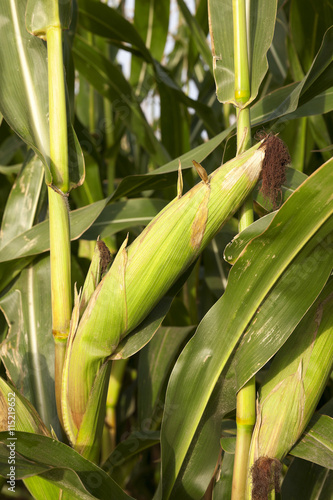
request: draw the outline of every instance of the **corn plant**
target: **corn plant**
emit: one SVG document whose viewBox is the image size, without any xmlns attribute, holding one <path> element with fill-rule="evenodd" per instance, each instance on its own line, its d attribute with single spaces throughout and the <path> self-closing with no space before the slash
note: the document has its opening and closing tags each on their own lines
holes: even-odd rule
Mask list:
<svg viewBox="0 0 333 500">
<path fill-rule="evenodd" d="M 3 499 L 15 493 L 23 498 L 52 499 L 256 500 L 312 498 L 331 499 L 333 459 L 332 390 L 333 345 L 333 162 L 331 158 L 333 93 L 333 7 L 331 2 L 259 0 L 197 0 L 194 14 L 188 1 L 177 0 L 177 21 L 170 0 L 135 2 L 132 20 L 126 2 L 115 6 L 100 0 L 5 0 L 1 3 L 0 86 L 0 173 L 1 177 L 0 290 L 0 423 L 0 486 Z M 170 25 L 174 42 L 170 48 Z"/>
</svg>

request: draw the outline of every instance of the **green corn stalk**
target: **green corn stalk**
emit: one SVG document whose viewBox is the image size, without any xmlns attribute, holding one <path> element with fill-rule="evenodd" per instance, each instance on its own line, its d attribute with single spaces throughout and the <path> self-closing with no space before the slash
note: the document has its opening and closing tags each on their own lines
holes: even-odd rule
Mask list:
<svg viewBox="0 0 333 500">
<path fill-rule="evenodd" d="M 267 380 L 262 386 L 259 397 L 257 422 L 253 434 L 250 451 L 250 467 L 248 476 L 247 499 L 260 500 L 267 498 L 274 498 L 274 488 L 279 489 L 281 462 L 296 442 L 300 438 L 311 418 L 333 368 L 333 280 L 330 280 L 319 297 L 288 340 L 276 356 L 269 371 Z"/>
<path fill-rule="evenodd" d="M 219 168 L 210 176 L 198 165 L 198 173 L 203 180 L 182 196 L 179 183 L 178 197 L 174 200 L 149 224 L 138 238 L 127 249 L 127 240 L 123 243 L 110 268 L 92 295 L 79 321 L 80 297 L 76 299 L 68 342 L 62 382 L 62 412 L 65 429 L 70 441 L 81 454 L 92 460 L 97 460 L 99 444 L 96 435 L 100 435 L 100 427 L 103 423 L 108 378 L 110 370 L 108 360 L 122 339 L 139 325 L 172 285 L 195 259 L 224 223 L 242 204 L 254 187 L 260 175 L 265 154 L 265 144 L 258 144 Z"/>
<path fill-rule="evenodd" d="M 50 241 L 51 276 L 52 318 L 52 329 L 55 342 L 55 387 L 58 414 L 61 422 L 61 378 L 72 307 L 71 286 L 71 265 L 70 242 L 69 213 L 66 193 L 69 189 L 68 148 L 65 85 L 63 65 L 62 40 L 62 29 L 69 27 L 71 16 L 71 0 L 65 0 L 59 4 L 58 0 L 28 0 L 26 12 L 26 25 L 29 32 L 47 42 L 48 66 L 49 116 L 50 150 L 50 167 L 52 178 L 52 185 L 48 185 Z"/>
<path fill-rule="evenodd" d="M 245 150 L 251 146 L 251 130 L 250 107 L 246 106 L 251 96 L 247 38 L 246 11 L 245 0 L 233 0 L 232 4 L 233 10 L 234 61 L 235 73 L 235 101 L 237 105 L 237 152 L 238 154 Z M 232 490 L 232 500 L 243 500 L 246 486 L 246 474 L 248 455 L 253 427 L 255 422 L 255 379 L 254 377 L 237 393 L 236 415 L 237 433 L 234 466 Z M 253 223 L 253 205 L 252 196 L 250 192 L 250 196 L 246 199 L 239 212 L 239 233 Z"/>
</svg>

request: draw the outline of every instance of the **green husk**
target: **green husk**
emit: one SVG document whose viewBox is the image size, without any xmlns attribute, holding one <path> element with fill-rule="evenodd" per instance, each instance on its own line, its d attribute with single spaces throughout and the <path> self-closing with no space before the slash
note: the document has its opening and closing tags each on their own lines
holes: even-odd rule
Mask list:
<svg viewBox="0 0 333 500">
<path fill-rule="evenodd" d="M 72 427 L 79 430 L 92 392 L 97 401 L 101 398 L 93 390 L 101 366 L 114 351 L 121 340 L 133 330 L 143 320 L 172 285 L 189 266 L 226 221 L 239 207 L 254 187 L 260 175 L 265 152 L 264 146 L 259 149 L 260 143 L 218 169 L 205 180 L 195 186 L 183 196 L 177 198 L 161 211 L 134 242 L 127 248 L 127 239 L 123 244 L 115 258 L 111 268 L 93 293 L 76 330 L 72 329 L 66 355 L 66 366 L 62 397 L 63 407 L 68 413 L 67 420 L 72 422 Z M 85 443 L 85 449 L 90 456 L 88 447 Z M 88 436 L 93 437 L 91 427 Z M 76 440 L 76 447 L 80 446 Z"/>
<path fill-rule="evenodd" d="M 261 389 L 259 397 L 257 420 L 252 439 L 250 453 L 250 464 L 252 476 L 256 473 L 256 468 L 269 468 L 268 463 L 272 465 L 272 474 L 270 487 L 279 482 L 279 477 L 274 478 L 274 472 L 280 468 L 280 463 L 303 433 L 314 411 L 324 389 L 333 367 L 333 280 L 330 280 L 319 297 L 288 340 L 276 356 L 269 371 L 267 378 Z M 257 499 L 255 491 L 251 493 L 255 481 L 249 476 L 247 498 Z"/>
<path fill-rule="evenodd" d="M 85 281 L 80 298 L 80 317 L 81 317 L 91 297 L 98 285 L 108 265 L 111 260 L 111 255 L 107 247 L 103 241 L 97 241 L 94 251 L 92 259 Z"/>
</svg>

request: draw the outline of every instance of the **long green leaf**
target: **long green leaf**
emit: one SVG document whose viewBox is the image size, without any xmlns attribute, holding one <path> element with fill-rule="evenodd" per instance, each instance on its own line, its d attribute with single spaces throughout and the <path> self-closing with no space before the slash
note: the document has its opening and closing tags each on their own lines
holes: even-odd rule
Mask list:
<svg viewBox="0 0 333 500">
<path fill-rule="evenodd" d="M 329 469 L 333 469 L 333 418 L 326 415 L 319 415 L 315 414 L 301 439 L 290 452 L 291 455 L 307 460 L 327 468 Z"/>
<path fill-rule="evenodd" d="M 11 0 L 1 3 L 0 12 L 2 19 L 2 42 L 0 48 L 0 110 L 7 122 L 13 129 L 36 153 L 44 164 L 46 183 L 51 185 L 52 179 L 50 170 L 49 147 L 48 98 L 48 86 L 47 53 L 46 48 L 42 40 L 28 33 L 25 26 L 25 17 L 26 1 Z M 84 176 L 84 164 L 82 152 L 74 131 L 68 120 L 69 164 L 70 188 L 82 183 Z"/>
<path fill-rule="evenodd" d="M 16 431 L 20 431 L 49 436 L 51 435 L 47 429 L 33 406 L 19 393 L 15 387 L 0 378 L 0 399 L 2 399 L 2 408 L 9 416 L 10 407 L 15 409 L 15 423 L 14 430 L 7 431 L 7 443 L 15 446 L 17 438 L 15 435 Z M 59 496 L 60 490 L 56 485 L 47 482 L 41 478 L 37 476 L 25 479 L 24 482 L 30 492 L 36 500 L 58 500 Z M 5 427 L 0 425 L 0 431 L 7 430 L 7 418 Z M 14 440 L 10 441 L 11 436 Z M 9 482 L 8 487 L 12 486 Z M 9 479 L 6 474 L 6 479 Z"/>
<path fill-rule="evenodd" d="M 47 426 L 51 426 L 60 433 L 56 412 L 54 393 L 54 344 L 52 335 L 51 316 L 50 273 L 49 257 L 44 257 L 43 259 L 25 269 L 13 286 L 0 300 L 0 306 L 5 315 L 10 328 L 7 336 L 0 346 L 0 355 L 8 374 L 16 386 L 20 388 L 22 393 L 35 407 Z"/>
<path fill-rule="evenodd" d="M 294 459 L 289 467 L 286 475 L 283 480 L 281 491 L 282 498 L 285 498 L 289 500 L 297 500 L 301 498 L 304 500 L 331 500 L 333 488 L 333 471 L 322 467 L 314 463 L 302 459 L 294 458 Z"/>
<path fill-rule="evenodd" d="M 228 453 L 224 453 L 222 460 L 220 475 L 218 480 L 214 486 L 212 500 L 230 500 L 231 497 L 232 487 L 233 467 L 234 463 L 234 455 Z"/>
<path fill-rule="evenodd" d="M 6 244 L 0 251 L 0 291 L 4 289 L 19 273 L 23 269 L 33 260 L 34 256 L 49 250 L 49 229 L 48 220 L 43 222 L 22 233 Z M 99 215 L 109 200 L 105 199 L 77 210 L 70 213 L 71 231 L 71 239 L 74 240 L 80 237 L 90 226 Z"/>
<path fill-rule="evenodd" d="M 139 421 L 142 423 L 150 421 L 150 428 L 154 428 L 155 425 L 159 423 L 158 418 L 160 416 L 164 398 L 163 392 L 166 388 L 166 383 L 176 359 L 178 353 L 194 327 L 190 326 L 188 327 L 161 327 L 152 340 L 140 353 L 140 357 L 138 373 L 138 407 Z M 160 415 L 154 415 L 154 409 L 160 412 Z M 149 379 L 151 384 L 146 384 Z M 153 417 L 157 418 L 156 423 Z"/>
<path fill-rule="evenodd" d="M 105 199 L 83 208 L 70 212 L 70 217 L 71 239 L 76 239 L 86 231 L 102 212 L 109 200 L 115 201 L 125 196 L 136 194 L 148 189 L 154 188 L 154 189 L 176 185 L 177 179 L 178 163 L 178 159 L 175 159 L 149 174 L 125 177 L 111 197 Z M 35 255 L 49 250 L 48 222 L 46 221 L 35 226 L 26 232 L 12 240 L 7 246 L 0 250 L 0 276 L 5 277 L 8 264 L 4 265 L 2 263 L 12 260 Z M 182 164 L 182 169 L 192 168 L 192 158 L 200 162 L 210 154 L 227 137 L 231 130 L 231 127 L 212 139 L 188 152 L 183 155 L 179 158 Z M 18 262 L 18 268 L 21 269 L 28 263 L 24 262 L 20 267 Z M 90 236 L 95 237 L 95 229 L 94 231 Z"/>
<path fill-rule="evenodd" d="M 326 101 L 331 94 L 331 88 L 333 84 L 333 27 L 326 32 L 319 50 L 308 72 L 301 81 L 279 89 L 256 103 L 251 111 L 253 123 L 257 124 L 276 119 L 287 115 L 282 122 L 289 118 L 288 114 L 294 113 L 297 107 L 312 103 L 311 107 L 305 108 L 305 112 L 301 112 L 300 116 L 305 116 L 308 114 L 316 114 L 329 111 L 332 100 L 328 105 Z M 317 98 L 317 107 L 313 105 L 316 101 L 313 100 Z M 290 115 L 291 120 L 298 115 Z M 323 94 L 323 99 L 319 98 Z M 328 94 L 324 93 L 328 90 Z"/>
<path fill-rule="evenodd" d="M 137 226 L 144 226 L 148 224 L 166 204 L 165 201 L 157 199 L 134 198 L 124 201 L 116 202 L 107 206 L 89 229 L 84 234 L 84 238 L 90 240 L 96 240 L 99 235 L 102 238 L 109 236 L 126 229 Z"/>
<path fill-rule="evenodd" d="M 182 498 L 182 489 L 189 491 L 189 498 L 201 498 L 208 484 L 214 469 L 219 450 L 218 444 L 221 432 L 220 425 L 225 414 L 230 412 L 236 407 L 236 392 L 267 363 L 291 334 L 325 284 L 332 269 L 332 243 L 333 221 L 332 216 L 303 248 L 289 266 L 264 299 L 250 324 L 227 366 L 222 372 L 206 407 L 172 492 L 172 498 Z M 202 337 L 202 350 L 208 347 L 207 337 Z M 200 474 L 202 482 L 200 485 L 193 479 Z M 209 314 L 206 319 L 205 330 L 209 329 Z M 199 367 L 195 364 L 188 369 L 197 371 Z M 204 442 L 209 443 L 209 446 L 202 448 Z M 274 332 L 272 326 L 272 318 L 274 318 Z M 280 299 L 285 296 L 285 300 Z"/>
<path fill-rule="evenodd" d="M 79 23 L 86 29 L 100 36 L 108 38 L 111 42 L 118 41 L 126 48 L 126 44 L 131 44 L 135 49 L 139 50 L 142 56 L 147 60 L 151 60 L 151 56 L 136 28 L 115 9 L 101 2 L 97 2 L 93 0 L 80 0 L 79 5 Z"/>
<path fill-rule="evenodd" d="M 4 165 L 8 165 L 12 160 L 14 156 L 17 152 L 23 145 L 24 144 L 20 138 L 17 135 L 13 134 L 14 135 L 10 135 L 1 143 L 0 154 L 0 164 Z"/>
<path fill-rule="evenodd" d="M 1 66 L 0 77 L 0 110 L 6 120 L 19 136 L 33 148 L 41 158 L 46 168 L 46 176 L 50 181 L 49 160 L 49 150 L 48 109 L 48 98 L 46 48 L 41 40 L 28 33 L 25 27 L 25 11 L 26 1 L 10 0 L 1 3 L 0 12 L 2 19 L 2 42 L 0 48 L 0 62 Z"/>
<path fill-rule="evenodd" d="M 290 31 L 292 34 L 292 38 L 291 42 L 295 47 L 296 54 L 301 68 L 304 73 L 308 70 L 311 65 L 316 52 L 319 48 L 324 34 L 327 29 L 333 25 L 333 15 L 331 2 L 307 2 L 305 9 L 302 0 L 292 0 L 290 4 L 290 11 L 289 15 Z"/>
<path fill-rule="evenodd" d="M 128 438 L 119 443 L 115 449 L 111 454 L 102 467 L 115 481 L 122 476 L 122 469 L 128 460 L 129 460 L 134 456 L 140 454 L 145 450 L 159 443 L 160 433 L 157 431 L 151 431 L 146 430 L 142 431 L 133 431 Z"/>
<path fill-rule="evenodd" d="M 265 298 L 248 327 L 239 345 L 232 355 L 232 360 L 222 372 L 205 410 L 205 416 L 214 421 L 210 415 L 221 422 L 225 414 L 233 410 L 236 405 L 236 392 L 264 366 L 281 347 L 292 333 L 289 343 L 291 352 L 295 350 L 293 346 L 294 330 L 322 289 L 326 282 L 332 269 L 332 244 L 333 222 L 332 216 L 303 248 L 289 266 Z M 214 460 L 211 456 L 214 444 L 210 447 L 211 453 L 201 452 L 200 461 L 195 449 L 200 449 L 200 442 L 198 437 L 199 427 L 191 445 L 191 450 L 186 458 L 188 465 L 182 479 L 184 487 L 188 488 L 199 470 L 207 474 L 207 485 L 215 465 Z M 220 434 L 220 426 L 214 427 L 211 423 L 211 434 L 215 434 L 215 442 L 211 435 L 206 438 L 212 440 L 216 447 Z M 271 324 L 274 317 L 274 328 Z M 325 286 L 323 293 L 327 295 Z M 218 453 L 218 448 L 215 453 L 216 458 Z"/>
<path fill-rule="evenodd" d="M 333 184 L 332 161 L 325 164 L 298 189 L 296 194 L 290 197 L 277 214 L 267 231 L 253 241 L 231 271 L 226 292 L 210 311 L 200 325 L 194 337 L 188 344 L 178 360 L 171 376 L 167 393 L 166 408 L 170 407 L 178 409 L 171 418 L 165 418 L 162 427 L 162 486 L 161 491 L 163 498 L 168 498 L 204 412 L 207 404 L 224 366 L 243 332 L 262 301 L 302 248 L 333 213 L 333 200 L 328 201 Z M 308 209 L 312 210 L 312 219 L 307 218 Z M 306 212 L 299 208 L 307 206 Z M 326 197 L 322 194 L 326 187 Z M 186 413 L 180 409 L 186 407 Z"/>
<path fill-rule="evenodd" d="M 44 176 L 44 171 L 41 161 L 34 155 L 30 154 L 23 166 L 21 171 L 14 184 L 6 204 L 1 226 L 0 241 L 0 248 L 3 247 L 14 238 L 32 227 L 36 213 L 38 203 Z"/>
<path fill-rule="evenodd" d="M 148 174 L 125 177 L 119 185 L 117 189 L 112 196 L 113 201 L 124 196 L 129 196 L 147 189 L 157 189 L 163 186 L 167 187 L 171 185 L 176 185 L 180 160 L 182 169 L 193 168 L 192 160 L 194 159 L 198 162 L 201 162 L 219 146 L 232 130 L 232 126 L 217 135 L 208 141 L 185 153 L 180 157 L 170 161 L 161 167 Z"/>
<path fill-rule="evenodd" d="M 287 34 L 288 30 L 286 17 L 284 12 L 282 9 L 278 9 L 273 40 L 268 53 L 268 57 L 269 69 L 275 81 L 282 85 L 286 79 L 288 68 L 288 63 L 289 63 L 287 54 L 286 45 Z"/>
<path fill-rule="evenodd" d="M 249 226 L 235 237 L 224 249 L 224 257 L 227 262 L 233 265 L 248 243 L 266 229 L 274 216 L 274 212 L 267 215 L 259 219 Z M 282 187 L 282 198 L 284 202 L 307 178 L 307 176 L 301 172 L 295 170 L 291 168 L 287 168 L 286 173 L 286 181 Z M 261 202 L 262 206 L 267 206 L 268 202 L 264 200 L 260 192 L 256 191 L 254 198 L 257 202 Z"/>
<path fill-rule="evenodd" d="M 49 227 L 48 220 L 34 226 L 16 237 L 0 250 L 0 264 L 8 261 L 38 254 L 49 250 Z M 74 211 L 70 213 L 71 231 L 71 240 L 76 239 L 88 229 L 92 223 L 99 215 L 107 203 L 108 199 L 105 199 L 83 208 Z M 5 272 L 5 267 L 2 271 Z"/>
<path fill-rule="evenodd" d="M 21 432 L 16 432 L 17 439 L 15 443 L 16 479 L 25 478 L 37 474 L 44 479 L 70 493 L 75 498 L 87 500 L 95 499 L 104 500 L 110 500 L 110 495 L 118 500 L 134 500 L 129 496 L 100 468 L 82 457 L 75 451 L 68 446 L 49 437 Z M 8 432 L 0 432 L 0 474 L 6 476 L 8 470 Z"/>
</svg>

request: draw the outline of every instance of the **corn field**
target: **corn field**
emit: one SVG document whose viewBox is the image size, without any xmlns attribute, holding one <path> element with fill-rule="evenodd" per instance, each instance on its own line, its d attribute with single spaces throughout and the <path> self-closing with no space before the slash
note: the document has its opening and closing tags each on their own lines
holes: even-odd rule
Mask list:
<svg viewBox="0 0 333 500">
<path fill-rule="evenodd" d="M 333 500 L 333 175 L 333 0 L 117 0 L 0 0 L 0 498 L 51 500 Z"/>
</svg>

